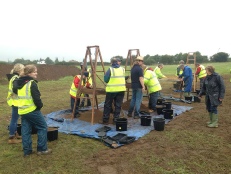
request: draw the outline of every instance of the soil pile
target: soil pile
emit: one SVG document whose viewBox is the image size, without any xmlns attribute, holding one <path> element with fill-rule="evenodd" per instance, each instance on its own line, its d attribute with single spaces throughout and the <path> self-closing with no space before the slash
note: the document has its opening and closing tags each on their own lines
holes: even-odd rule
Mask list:
<svg viewBox="0 0 231 174">
<path fill-rule="evenodd" d="M 69 65 L 36 65 L 38 69 L 38 81 L 53 80 L 57 80 L 63 77 L 68 76 L 73 76 L 79 73 L 80 71 L 80 69 L 75 66 Z M 4 64 L 0 64 L 0 84 L 7 84 L 8 82 L 7 77 L 6 79 L 6 74 L 9 74 L 11 70 L 13 67 L 13 65 Z"/>
</svg>

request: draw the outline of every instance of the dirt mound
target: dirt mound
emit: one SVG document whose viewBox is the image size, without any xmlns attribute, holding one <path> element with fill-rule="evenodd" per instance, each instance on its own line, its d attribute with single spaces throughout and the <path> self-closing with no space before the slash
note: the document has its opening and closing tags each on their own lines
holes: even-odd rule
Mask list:
<svg viewBox="0 0 231 174">
<path fill-rule="evenodd" d="M 38 81 L 51 80 L 57 80 L 63 77 L 68 76 L 73 76 L 79 73 L 80 71 L 80 69 L 75 66 L 69 65 L 37 65 L 38 71 Z M 7 84 L 8 82 L 8 80 L 6 78 L 6 74 L 8 74 L 11 70 L 13 67 L 13 65 L 4 64 L 0 64 L 0 84 Z"/>
</svg>

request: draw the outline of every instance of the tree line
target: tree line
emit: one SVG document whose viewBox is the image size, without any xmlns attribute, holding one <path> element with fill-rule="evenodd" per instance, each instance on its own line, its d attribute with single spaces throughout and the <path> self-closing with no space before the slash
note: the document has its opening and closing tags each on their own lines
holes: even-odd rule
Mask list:
<svg viewBox="0 0 231 174">
<path fill-rule="evenodd" d="M 161 63 L 170 65 L 173 64 L 178 64 L 180 60 L 184 60 L 186 63 L 187 59 L 188 53 L 178 53 L 180 54 L 172 55 L 154 55 L 152 56 L 148 54 L 149 55 L 144 56 L 144 63 L 147 65 L 151 65 Z M 59 61 L 60 60 L 56 57 L 54 61 L 49 57 L 48 57 L 45 59 L 34 60 L 32 61 L 27 59 L 21 58 L 17 58 L 12 62 L 10 62 L 0 61 L 0 63 L 6 63 L 4 64 L 10 63 L 14 64 L 18 63 L 27 64 L 38 64 L 38 62 L 45 61 L 46 64 L 53 65 L 78 65 L 81 63 L 79 62 L 74 60 L 65 62 L 65 60 Z M 196 62 L 200 63 L 213 62 L 227 62 L 231 60 L 229 57 L 229 54 L 224 52 L 219 52 L 210 57 L 202 55 L 201 54 L 200 52 L 195 52 L 196 56 Z M 126 57 L 125 58 L 121 56 L 117 55 L 119 56 L 112 56 L 115 57 L 120 58 L 122 61 L 122 65 L 125 65 L 126 61 Z M 104 62 L 105 65 L 110 65 L 110 62 Z M 127 60 L 128 62 L 126 63 L 130 64 L 130 60 Z M 135 59 L 135 55 L 133 55 L 132 58 Z"/>
</svg>

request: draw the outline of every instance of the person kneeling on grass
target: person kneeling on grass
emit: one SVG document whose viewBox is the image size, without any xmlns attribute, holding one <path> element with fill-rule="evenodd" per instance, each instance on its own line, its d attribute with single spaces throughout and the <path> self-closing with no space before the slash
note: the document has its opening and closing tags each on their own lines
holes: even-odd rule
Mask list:
<svg viewBox="0 0 231 174">
<path fill-rule="evenodd" d="M 21 117 L 22 126 L 21 130 L 22 136 L 22 140 L 24 155 L 24 157 L 28 156 L 33 153 L 32 152 L 32 137 L 31 139 L 32 125 L 37 131 L 38 140 L 37 143 L 37 155 L 43 155 L 48 154 L 52 152 L 52 150 L 47 148 L 47 125 L 43 115 L 42 115 L 41 111 L 40 111 L 43 106 L 43 104 L 40 97 L 41 95 L 37 85 L 37 81 L 34 79 L 37 79 L 37 69 L 35 65 L 26 65 L 24 69 L 24 76 L 23 76 L 16 80 L 14 84 L 13 91 L 18 94 L 18 113 Z"/>
</svg>

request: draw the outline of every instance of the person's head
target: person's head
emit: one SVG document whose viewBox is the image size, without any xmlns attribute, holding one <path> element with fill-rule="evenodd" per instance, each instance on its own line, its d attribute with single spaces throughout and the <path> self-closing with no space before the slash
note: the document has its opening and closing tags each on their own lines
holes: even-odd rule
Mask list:
<svg viewBox="0 0 231 174">
<path fill-rule="evenodd" d="M 138 56 L 135 60 L 138 65 L 139 63 L 140 67 L 143 63 L 143 57 L 142 56 Z"/>
<path fill-rule="evenodd" d="M 179 69 L 185 70 L 184 69 L 185 65 L 184 64 L 180 64 L 182 65 L 179 65 Z"/>
<path fill-rule="evenodd" d="M 184 60 L 180 60 L 179 62 L 180 66 L 181 64 L 185 64 Z"/>
<path fill-rule="evenodd" d="M 34 79 L 38 78 L 37 77 L 37 67 L 35 65 L 31 64 L 30 65 L 26 65 L 24 69 L 24 74 L 25 76 L 29 76 L 33 78 Z"/>
<path fill-rule="evenodd" d="M 111 64 L 118 64 L 118 59 L 116 57 L 112 57 L 114 58 L 111 58 Z"/>
<path fill-rule="evenodd" d="M 122 61 L 120 58 L 117 58 L 117 63 L 120 65 Z"/>
<path fill-rule="evenodd" d="M 154 71 L 152 67 L 148 67 L 147 70 L 149 70 Z"/>
<path fill-rule="evenodd" d="M 215 68 L 212 66 L 207 66 L 205 69 L 207 74 L 210 75 L 214 73 L 215 72 Z"/>
<path fill-rule="evenodd" d="M 164 66 L 162 63 L 159 63 L 158 66 L 161 70 Z"/>
<path fill-rule="evenodd" d="M 19 63 L 17 63 L 17 65 L 16 63 L 11 71 L 13 75 L 13 73 L 16 73 L 20 75 L 20 76 L 23 75 L 24 69 L 25 66 L 23 64 Z"/>
</svg>

